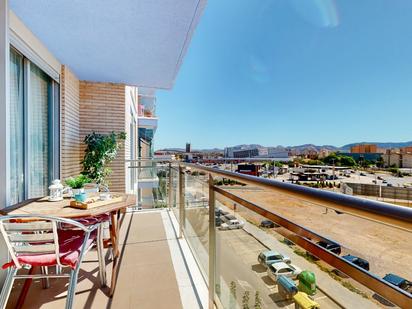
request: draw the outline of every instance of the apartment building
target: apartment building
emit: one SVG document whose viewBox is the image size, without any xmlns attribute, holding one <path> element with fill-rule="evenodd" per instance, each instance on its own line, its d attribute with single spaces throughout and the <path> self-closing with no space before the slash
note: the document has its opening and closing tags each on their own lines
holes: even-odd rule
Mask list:
<svg viewBox="0 0 412 309">
<path fill-rule="evenodd" d="M 412 168 L 412 147 L 404 147 L 402 148 L 398 148 L 388 149 L 384 155 L 382 156 L 386 167 L 391 167 L 393 166 L 401 168 Z"/>
<path fill-rule="evenodd" d="M 378 148 L 376 144 L 359 144 L 351 147 L 350 152 L 353 153 L 377 153 Z"/>
<path fill-rule="evenodd" d="M 11 10 L 4 25 L 4 41 L 7 49 L 4 55 L 4 72 L 9 72 L 3 86 L 8 104 L 4 109 L 4 131 L 7 135 L 3 143 L 5 147 L 4 178 L 9 190 L 5 190 L 3 200 L 5 205 L 11 205 L 29 198 L 47 195 L 51 179 L 62 179 L 79 174 L 82 170 L 81 162 L 85 150 L 84 137 L 93 132 L 104 134 L 115 132 L 126 132 L 127 138 L 111 167 L 113 171 L 109 179 L 110 189 L 114 191 L 132 190 L 130 170 L 126 166 L 125 161 L 143 157 L 153 157 L 153 139 L 158 120 L 155 113 L 156 98 L 155 93 L 157 88 L 167 89 L 171 87 L 188 43 L 187 37 L 178 24 L 171 34 L 160 28 L 152 30 L 152 36 L 147 33 L 145 42 L 134 43 L 132 51 L 123 50 L 119 59 L 108 53 L 93 54 L 95 47 L 107 47 L 96 39 L 106 32 L 104 28 L 93 38 L 83 33 L 81 28 L 74 24 L 70 34 L 62 24 L 53 31 L 46 27 L 22 4 L 12 1 L 11 6 L 16 12 Z M 164 35 L 174 35 L 178 42 L 170 42 L 171 55 L 164 55 L 154 45 L 164 41 Z M 180 22 L 186 26 L 190 36 L 195 25 L 182 13 Z M 73 40 L 84 35 L 86 40 L 93 39 L 93 45 Z M 56 22 L 61 14 L 56 3 L 49 8 L 56 11 Z M 127 33 L 127 24 L 119 24 L 120 30 Z M 98 23 L 100 18 L 97 13 L 89 18 Z M 59 31 L 65 32 L 66 38 L 53 35 Z M 72 36 L 73 46 L 67 45 L 68 35 Z M 154 62 L 155 55 L 168 61 Z M 28 21 L 33 28 L 27 28 L 24 20 Z M 157 50 L 148 52 L 148 47 Z M 140 56 L 134 52 L 140 49 Z"/>
<path fill-rule="evenodd" d="M 1 172 L 0 197 L 3 208 L 29 199 L 48 195 L 48 187 L 53 179 L 62 179 L 79 174 L 82 170 L 81 161 L 84 155 L 84 137 L 92 132 L 107 134 L 114 132 L 126 132 L 127 138 L 111 166 L 113 172 L 109 179 L 111 191 L 125 192 L 133 189 L 131 170 L 126 164 L 128 160 L 153 156 L 153 138 L 157 125 L 155 114 L 155 89 L 171 89 L 178 72 L 192 35 L 206 2 L 190 1 L 177 8 L 170 4 L 158 2 L 143 6 L 137 11 L 130 10 L 132 4 L 119 4 L 112 8 L 109 16 L 107 6 L 94 7 L 91 3 L 82 3 L 77 6 L 58 2 L 40 3 L 13 1 L 2 1 L 0 5 L 0 85 L 2 100 L 1 110 L 0 167 Z M 148 16 L 158 16 L 156 25 Z M 110 23 L 110 17 L 117 20 L 116 24 Z M 47 23 L 44 17 L 47 12 Z M 145 27 L 150 23 L 152 27 Z"/>
</svg>

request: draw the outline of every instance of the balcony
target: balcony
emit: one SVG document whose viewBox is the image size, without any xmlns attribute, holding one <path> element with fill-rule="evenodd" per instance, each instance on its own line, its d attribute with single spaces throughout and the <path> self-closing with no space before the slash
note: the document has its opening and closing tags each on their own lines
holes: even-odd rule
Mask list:
<svg viewBox="0 0 412 309">
<path fill-rule="evenodd" d="M 128 213 L 124 215 L 121 230 L 121 249 L 120 268 L 117 279 L 117 285 L 113 298 L 107 296 L 109 290 L 99 288 L 97 255 L 95 251 L 89 252 L 83 264 L 80 272 L 74 308 L 197 308 L 206 307 L 207 297 L 207 289 L 193 259 L 190 259 L 190 251 L 184 241 L 176 238 L 176 220 L 166 211 Z M 65 279 L 51 280 L 51 288 L 43 289 L 41 280 L 34 280 L 26 297 L 26 301 L 22 308 L 64 308 L 66 299 L 67 283 Z M 7 308 L 17 308 L 18 298 L 21 292 L 23 281 L 17 281 L 10 296 Z M 111 260 L 107 251 L 107 270 L 111 271 Z M 108 283 L 111 279 L 111 273 L 109 272 Z"/>
<path fill-rule="evenodd" d="M 260 308 L 292 308 L 296 300 L 286 297 L 272 272 L 257 260 L 260 253 L 270 250 L 289 258 L 286 264 L 277 263 L 283 267 L 291 266 L 303 272 L 284 272 L 301 291 L 311 290 L 311 298 L 322 308 L 368 308 L 393 307 L 410 308 L 412 303 L 411 287 L 397 287 L 382 279 L 388 272 L 407 278 L 411 273 L 410 254 L 412 211 L 408 208 L 287 184 L 193 164 L 144 160 L 132 163 L 158 176 L 158 190 L 149 191 L 155 207 L 163 209 L 136 211 L 132 209 L 124 215 L 122 227 L 120 270 L 118 276 L 118 284 L 113 298 L 107 297 L 105 290 L 98 288 L 96 256 L 89 255 L 83 266 L 76 296 L 76 308 L 99 308 L 104 307 L 125 308 L 205 308 L 209 303 L 218 308 L 241 308 L 246 306 Z M 53 281 L 50 289 L 42 291 L 41 282 L 35 282 L 27 297 L 32 302 L 27 302 L 24 308 L 50 308 L 63 305 L 65 300 L 65 281 Z M 342 257 L 349 254 L 369 261 L 368 271 Z M 304 287 L 303 271 L 315 275 L 316 284 Z M 21 286 L 14 288 L 9 307 L 14 309 Z M 327 250 L 320 242 L 339 245 L 339 252 Z M 263 220 L 272 220 L 273 226 L 268 228 L 260 226 Z M 111 260 L 108 252 L 107 259 L 109 270 Z"/>
<path fill-rule="evenodd" d="M 147 96 L 139 95 L 138 114 L 138 127 L 141 128 L 153 129 L 157 128 L 158 119 L 156 116 L 156 100 L 154 96 Z"/>
</svg>

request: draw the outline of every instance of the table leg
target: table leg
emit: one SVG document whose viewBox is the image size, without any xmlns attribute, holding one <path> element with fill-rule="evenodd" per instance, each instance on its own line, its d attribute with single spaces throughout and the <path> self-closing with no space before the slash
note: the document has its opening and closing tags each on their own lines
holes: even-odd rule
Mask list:
<svg viewBox="0 0 412 309">
<path fill-rule="evenodd" d="M 111 220 L 110 235 L 112 244 L 113 256 L 112 275 L 111 279 L 110 296 L 111 298 L 113 295 L 115 290 L 118 272 L 118 262 L 120 254 L 119 245 L 119 234 L 118 215 L 119 213 L 120 212 L 116 211 L 111 213 Z"/>
</svg>

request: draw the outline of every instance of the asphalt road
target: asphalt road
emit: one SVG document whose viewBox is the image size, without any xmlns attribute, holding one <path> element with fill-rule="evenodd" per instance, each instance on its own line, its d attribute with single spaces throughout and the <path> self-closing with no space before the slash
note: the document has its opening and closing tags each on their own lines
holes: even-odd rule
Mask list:
<svg viewBox="0 0 412 309">
<path fill-rule="evenodd" d="M 257 263 L 257 259 L 258 253 L 268 249 L 257 240 L 242 229 L 229 231 L 217 231 L 216 241 L 217 245 L 217 270 L 218 278 L 217 283 L 220 290 L 220 299 L 224 306 L 228 308 L 235 308 L 234 303 L 234 299 L 231 292 L 231 286 L 236 285 L 236 302 L 241 305 L 245 290 L 250 292 L 250 305 L 253 306 L 255 299 L 255 293 L 259 290 L 259 295 L 262 301 L 262 308 L 295 308 L 291 301 L 283 301 L 279 296 L 276 284 L 268 277 L 265 269 Z M 203 269 L 207 274 L 208 242 L 208 212 L 207 208 L 200 207 L 186 208 L 186 237 L 190 244 L 197 254 L 198 261 Z M 321 306 L 321 308 L 341 308 L 319 290 L 314 298 Z"/>
</svg>

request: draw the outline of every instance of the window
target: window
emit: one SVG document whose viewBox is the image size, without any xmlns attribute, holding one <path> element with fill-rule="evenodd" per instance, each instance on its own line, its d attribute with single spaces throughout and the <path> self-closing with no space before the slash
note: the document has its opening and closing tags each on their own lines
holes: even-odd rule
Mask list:
<svg viewBox="0 0 412 309">
<path fill-rule="evenodd" d="M 269 260 L 278 260 L 283 259 L 281 258 L 283 257 L 277 255 L 269 257 Z"/>
<path fill-rule="evenodd" d="M 49 184 L 53 178 L 58 177 L 58 135 L 59 126 L 58 97 L 58 84 L 38 67 L 12 48 L 10 52 L 10 141 L 9 151 L 10 159 L 10 204 L 14 204 L 29 198 L 33 198 L 47 195 Z"/>
</svg>

